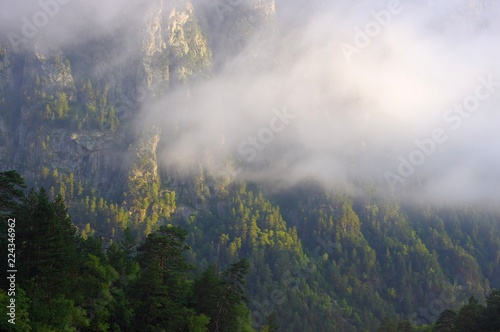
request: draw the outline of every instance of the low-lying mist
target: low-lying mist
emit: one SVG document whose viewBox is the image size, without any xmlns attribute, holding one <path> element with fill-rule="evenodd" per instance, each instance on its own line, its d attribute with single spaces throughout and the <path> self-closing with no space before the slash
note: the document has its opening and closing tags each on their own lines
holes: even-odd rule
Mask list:
<svg viewBox="0 0 500 332">
<path fill-rule="evenodd" d="M 142 104 L 138 124 L 151 123 L 161 128 L 164 140 L 160 154 L 164 164 L 194 169 L 200 161 L 215 175 L 222 176 L 228 172 L 240 178 L 285 188 L 307 178 L 313 178 L 326 185 L 341 186 L 354 195 L 362 194 L 363 184 L 369 183 L 384 193 L 404 200 L 445 204 L 493 203 L 499 201 L 500 165 L 499 123 L 500 81 L 499 5 L 492 1 L 446 1 L 446 5 L 434 1 L 309 1 L 277 1 L 275 17 L 254 28 L 245 45 L 227 55 L 221 50 L 214 50 L 214 61 L 225 60 L 214 71 L 210 79 L 172 90 L 160 99 Z M 74 36 L 97 34 L 103 29 L 112 31 L 126 20 L 141 21 L 134 14 L 142 2 L 125 5 L 118 1 L 84 2 L 70 1 L 51 29 L 44 31 L 52 41 L 67 46 L 75 42 Z M 20 22 L 11 18 L 37 11 L 29 6 L 9 3 L 16 15 L 1 14 L 3 30 Z M 219 0 L 219 6 L 247 6 L 250 0 L 228 1 Z M 203 7 L 197 0 L 194 13 L 203 18 Z M 204 31 L 209 38 L 218 31 Z M 93 20 L 78 19 L 91 16 Z"/>
<path fill-rule="evenodd" d="M 499 27 L 495 19 L 498 9 L 496 4 L 483 3 L 483 7 L 469 7 L 463 2 L 445 6 L 424 5 L 408 2 L 364 2 L 353 3 L 318 4 L 306 23 L 280 18 L 276 34 L 269 25 L 259 30 L 243 49 L 209 80 L 193 87 L 187 100 L 182 93 L 172 93 L 158 104 L 144 109 L 145 114 L 170 132 L 175 128 L 181 133 L 162 154 L 167 162 L 187 166 L 195 160 L 204 159 L 216 174 L 225 171 L 224 160 L 236 160 L 235 173 L 245 179 L 285 187 L 306 178 L 314 178 L 322 183 L 345 188 L 354 194 L 362 194 L 361 184 L 371 183 L 382 192 L 405 200 L 441 204 L 472 204 L 498 201 L 500 149 L 497 130 L 500 117 L 497 109 L 500 93 L 499 50 L 498 43 Z M 297 19 L 300 14 L 287 12 Z"/>
</svg>

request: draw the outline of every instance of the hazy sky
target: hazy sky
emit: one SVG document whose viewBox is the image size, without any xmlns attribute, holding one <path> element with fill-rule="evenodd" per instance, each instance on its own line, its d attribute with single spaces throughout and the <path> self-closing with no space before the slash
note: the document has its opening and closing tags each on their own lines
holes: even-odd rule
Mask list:
<svg viewBox="0 0 500 332">
<path fill-rule="evenodd" d="M 168 161 L 189 162 L 204 154 L 218 172 L 221 168 L 214 155 L 231 156 L 237 160 L 244 171 L 240 176 L 286 185 L 311 176 L 325 183 L 342 184 L 356 193 L 359 181 L 369 180 L 379 184 L 378 188 L 402 197 L 458 203 L 498 199 L 500 180 L 500 149 L 497 131 L 500 117 L 496 106 L 500 100 L 499 44 L 498 5 L 484 3 L 482 8 L 465 1 L 449 2 L 445 5 L 401 3 L 362 1 L 355 4 L 338 1 L 332 4 L 317 1 L 314 13 L 306 23 L 281 19 L 277 35 L 257 32 L 254 40 L 213 79 L 192 90 L 190 102 L 180 107 L 188 109 L 180 121 L 188 128 L 164 155 Z M 285 108 L 290 115 L 289 123 L 283 130 L 273 131 L 271 126 L 276 110 L 282 113 Z M 153 113 L 155 118 L 161 113 L 168 123 L 171 119 L 162 112 L 176 97 L 172 95 Z M 357 32 L 368 27 L 371 35 L 364 39 Z M 377 27 L 374 12 L 382 23 Z M 299 14 L 289 9 L 295 19 Z"/>
<path fill-rule="evenodd" d="M 184 89 L 173 91 L 158 103 L 142 107 L 141 118 L 152 119 L 169 139 L 160 155 L 166 162 L 185 166 L 201 158 L 216 174 L 225 171 L 223 166 L 228 158 L 236 161 L 243 170 L 239 176 L 286 186 L 305 177 L 313 177 L 327 184 L 342 185 L 356 193 L 360 181 L 370 180 L 378 184 L 378 188 L 402 197 L 458 203 L 500 199 L 500 163 L 499 124 L 500 80 L 499 5 L 492 1 L 415 1 L 325 1 L 305 1 L 277 2 L 278 19 L 255 30 L 244 48 L 231 58 L 208 80 L 191 87 L 189 99 Z M 137 7 L 121 1 L 66 1 L 43 31 L 53 42 L 75 42 L 74 37 L 110 31 L 126 22 L 139 20 Z M 23 23 L 20 16 L 31 17 L 40 10 L 40 4 L 3 0 L 0 21 L 2 31 L 19 32 Z M 220 6 L 228 6 L 231 1 L 219 0 Z M 232 1 L 244 6 L 250 0 Z"/>
</svg>

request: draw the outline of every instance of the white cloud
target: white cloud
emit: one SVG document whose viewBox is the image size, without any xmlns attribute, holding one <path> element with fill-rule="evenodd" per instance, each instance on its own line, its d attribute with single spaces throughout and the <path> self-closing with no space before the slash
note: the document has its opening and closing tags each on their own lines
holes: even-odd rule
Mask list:
<svg viewBox="0 0 500 332">
<path fill-rule="evenodd" d="M 496 189 L 500 183 L 498 136 L 500 90 L 482 103 L 477 111 L 456 132 L 443 123 L 443 112 L 473 93 L 480 76 L 492 75 L 500 82 L 499 7 L 495 2 L 470 0 L 449 2 L 438 10 L 431 0 L 427 3 L 403 1 L 404 11 L 392 17 L 392 21 L 347 63 L 340 47 L 341 42 L 351 43 L 355 35 L 355 27 L 362 27 L 373 18 L 372 12 L 387 8 L 389 1 L 359 1 L 355 3 L 315 1 L 315 11 L 309 12 L 308 20 L 301 20 L 300 1 L 278 2 L 278 34 L 258 30 L 243 50 L 227 60 L 213 78 L 192 87 L 188 100 L 183 92 L 173 91 L 162 100 L 141 110 L 141 117 L 162 127 L 166 142 L 160 154 L 165 162 L 184 166 L 191 164 L 202 155 L 211 156 L 214 168 L 221 167 L 225 158 L 242 159 L 238 152 L 238 145 L 268 125 L 274 109 L 286 107 L 298 117 L 259 153 L 255 161 L 245 165 L 244 176 L 282 184 L 313 176 L 325 183 L 342 184 L 356 192 L 356 180 L 368 178 L 385 188 L 384 172 L 397 169 L 399 155 L 406 155 L 414 149 L 414 140 L 428 136 L 435 127 L 443 127 L 451 136 L 401 188 L 407 195 L 452 202 L 499 199 Z M 57 18 L 57 24 L 45 31 L 54 40 L 69 42 L 76 35 L 100 32 L 104 27 L 111 31 L 129 19 L 140 20 L 137 8 L 117 1 L 81 1 L 73 0 Z M 2 30 L 19 25 L 22 13 L 32 13 L 39 7 L 3 0 L 10 12 L 2 11 Z"/>
</svg>

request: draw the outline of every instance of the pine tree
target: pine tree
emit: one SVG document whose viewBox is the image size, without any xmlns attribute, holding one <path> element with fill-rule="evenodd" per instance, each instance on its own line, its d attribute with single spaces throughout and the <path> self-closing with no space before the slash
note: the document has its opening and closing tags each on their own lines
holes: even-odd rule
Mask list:
<svg viewBox="0 0 500 332">
<path fill-rule="evenodd" d="M 0 216 L 4 216 L 7 215 L 16 208 L 24 197 L 23 189 L 25 188 L 24 180 L 21 177 L 16 171 L 11 170 L 11 171 L 0 172 Z"/>
<path fill-rule="evenodd" d="M 27 296 L 31 299 L 30 307 L 30 319 L 33 323 L 33 330 L 46 330 L 50 327 L 54 330 L 64 330 L 89 326 L 84 309 L 77 306 L 71 295 L 73 291 L 74 280 L 77 279 L 79 265 L 76 229 L 72 223 L 67 211 L 62 197 L 58 196 L 54 202 L 50 202 L 47 192 L 42 188 L 38 193 L 32 190 L 16 213 L 19 217 L 17 232 L 19 245 L 19 259 L 24 263 L 18 268 L 19 285 L 26 289 Z"/>
<path fill-rule="evenodd" d="M 485 312 L 485 318 L 484 322 L 485 322 L 484 328 L 488 331 L 500 331 L 500 289 L 496 289 L 491 292 L 491 294 L 487 297 L 486 302 L 487 306 Z"/>
<path fill-rule="evenodd" d="M 481 326 L 483 319 L 484 310 L 484 306 L 480 305 L 476 299 L 473 296 L 469 298 L 468 304 L 462 307 L 458 313 L 456 321 L 456 325 L 455 332 L 482 332 L 484 331 Z"/>
<path fill-rule="evenodd" d="M 69 109 L 68 101 L 66 93 L 63 92 L 58 95 L 58 99 L 55 103 L 55 110 L 59 119 L 62 119 L 68 116 Z"/>
<path fill-rule="evenodd" d="M 279 330 L 280 325 L 278 321 L 278 318 L 276 312 L 273 312 L 266 320 L 266 324 L 263 326 L 261 331 L 264 332 L 278 332 Z"/>
<path fill-rule="evenodd" d="M 400 332 L 412 332 L 413 328 L 411 323 L 407 320 L 403 320 L 398 322 L 397 330 L 395 331 Z"/>
<path fill-rule="evenodd" d="M 36 283 L 42 283 L 48 291 L 53 290 L 57 292 L 64 290 L 78 264 L 75 258 L 77 254 L 77 238 L 76 229 L 69 216 L 63 198 L 58 195 L 54 203 L 50 202 L 47 192 L 43 188 L 37 193 L 32 190 L 17 213 L 21 222 L 18 229 L 18 233 L 20 244 L 19 254 L 23 261 L 21 269 L 24 280 L 32 280 Z"/>
<path fill-rule="evenodd" d="M 433 332 L 453 332 L 455 328 L 455 323 L 457 318 L 457 314 L 455 311 L 451 310 L 445 310 L 440 314 L 438 319 L 435 324 L 433 330 Z"/>
<path fill-rule="evenodd" d="M 397 323 L 386 317 L 386 318 L 383 319 L 377 331 L 380 332 L 396 332 L 397 330 Z"/>
<path fill-rule="evenodd" d="M 209 331 L 220 332 L 237 331 L 248 317 L 246 316 L 247 310 L 245 304 L 245 278 L 248 271 L 248 262 L 245 260 L 241 260 L 233 264 L 223 273 L 218 273 L 217 269 L 213 266 L 209 267 L 194 284 L 194 289 L 195 307 L 196 311 L 206 315 L 210 318 Z"/>
<path fill-rule="evenodd" d="M 187 324 L 187 317 L 193 315 L 193 311 L 186 307 L 191 285 L 186 275 L 192 267 L 184 260 L 183 251 L 190 249 L 185 243 L 187 232 L 179 228 L 162 226 L 158 231 L 150 234 L 145 241 L 138 249 L 138 259 L 141 269 L 141 273 L 133 288 L 132 300 L 135 304 L 135 325 L 138 330 L 159 331 L 163 329 L 169 331 L 174 331 L 185 328 Z"/>
</svg>

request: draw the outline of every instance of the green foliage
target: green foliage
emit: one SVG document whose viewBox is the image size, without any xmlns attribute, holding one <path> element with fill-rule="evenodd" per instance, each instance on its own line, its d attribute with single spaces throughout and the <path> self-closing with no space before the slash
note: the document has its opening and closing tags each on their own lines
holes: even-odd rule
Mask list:
<svg viewBox="0 0 500 332">
<path fill-rule="evenodd" d="M 31 302 L 29 312 L 32 329 L 38 331 L 45 330 L 68 331 L 87 326 L 88 322 L 84 309 L 77 305 L 71 295 L 72 284 L 75 273 L 79 269 L 78 248 L 78 238 L 76 234 L 76 230 L 69 217 L 63 199 L 58 196 L 54 202 L 50 202 L 47 194 L 43 188 L 38 193 L 32 190 L 16 213 L 20 221 L 16 226 L 19 258 L 23 262 L 18 269 L 19 285 L 24 288 Z"/>
<path fill-rule="evenodd" d="M 461 307 L 458 312 L 448 309 L 442 312 L 437 320 L 434 324 L 432 331 L 441 332 L 457 332 L 468 331 L 472 332 L 476 331 L 487 332 L 495 332 L 500 331 L 500 290 L 496 289 L 493 289 L 486 299 L 486 305 L 481 305 L 474 297 L 470 297 L 467 304 Z"/>
<path fill-rule="evenodd" d="M 63 288 L 69 282 L 71 269 L 76 268 L 77 262 L 73 259 L 77 249 L 76 229 L 69 218 L 63 199 L 58 195 L 54 203 L 50 202 L 46 191 L 42 188 L 39 192 L 31 191 L 24 203 L 16 213 L 21 221 L 29 220 L 31 223 L 21 222 L 17 227 L 17 242 L 19 246 L 19 254 L 23 259 L 23 263 L 19 270 L 24 279 L 33 281 L 36 288 L 39 282 L 44 284 L 47 291 L 51 292 Z"/>
<path fill-rule="evenodd" d="M 116 131 L 120 123 L 113 105 L 108 104 L 109 85 L 104 86 L 101 90 L 95 88 L 91 81 L 87 80 L 87 81 L 81 81 L 78 87 L 77 92 L 79 99 L 79 103 L 76 105 L 75 110 L 72 115 L 72 123 L 79 129 L 91 129 L 108 130 L 112 132 Z"/>
<path fill-rule="evenodd" d="M 281 193 L 270 192 L 250 184 L 232 183 L 212 177 L 200 164 L 196 177 L 179 176 L 157 158 L 156 144 L 171 144 L 174 149 L 180 132 L 137 136 L 127 130 L 134 122 L 134 96 L 121 96 L 124 91 L 133 91 L 134 81 L 145 73 L 122 73 L 108 77 L 91 67 L 114 53 L 114 43 L 93 49 L 49 52 L 43 56 L 16 57 L 0 46 L 1 76 L 8 79 L 11 69 L 15 79 L 0 87 L 0 108 L 14 145 L 7 142 L 9 152 L 19 149 L 6 165 L 21 165 L 35 187 L 48 189 L 32 192 L 18 210 L 18 205 L 24 199 L 22 181 L 16 173 L 0 173 L 0 254 L 6 258 L 6 217 L 16 217 L 18 225 L 19 283 L 25 291 L 25 331 L 31 326 L 33 331 L 95 330 L 126 331 L 138 327 L 151 313 L 150 329 L 231 330 L 237 325 L 240 332 L 253 329 L 295 331 L 363 331 L 409 329 L 402 320 L 419 314 L 422 307 L 433 309 L 421 322 L 438 319 L 434 329 L 449 329 L 452 321 L 459 322 L 462 330 L 499 331 L 498 293 L 492 292 L 483 305 L 471 302 L 458 311 L 455 321 L 451 310 L 437 318 L 436 301 L 441 301 L 439 308 L 458 308 L 473 294 L 481 303 L 492 287 L 500 287 L 500 233 L 497 213 L 468 208 L 441 209 L 404 206 L 369 193 L 364 198 L 352 198 L 336 190 L 328 190 L 310 183 L 302 183 Z M 210 75 L 211 54 L 201 30 L 192 14 L 181 24 L 171 24 L 164 32 L 166 49 L 145 59 L 129 62 L 146 65 L 148 83 L 159 83 L 150 94 L 158 97 L 177 85 Z M 126 174 L 117 173 L 113 183 L 94 183 L 85 173 L 101 179 L 99 172 L 111 173 L 122 165 L 99 152 L 83 151 L 90 161 L 85 168 L 77 167 L 70 173 L 74 163 L 59 154 L 75 145 L 69 140 L 95 132 L 108 142 L 138 147 L 129 154 L 136 157 Z M 245 18 L 251 8 L 240 8 L 226 18 L 243 27 L 251 23 Z M 168 224 L 180 226 L 188 232 L 170 238 L 161 227 Z M 248 267 L 240 266 L 241 274 L 232 273 L 233 263 L 247 258 Z M 165 247 L 166 243 L 190 244 L 193 250 Z M 66 56 L 72 52 L 71 62 L 80 69 L 75 72 Z M 237 279 L 249 269 L 245 284 Z M 121 126 L 118 115 L 131 120 Z M 240 40 L 231 43 L 236 52 Z M 381 321 L 381 317 L 390 317 L 396 321 Z M 198 273 L 189 264 L 196 265 L 203 273 Z M 30 144 L 25 149 L 22 143 L 26 138 Z M 444 302 L 442 294 L 451 294 Z"/>
<path fill-rule="evenodd" d="M 413 330 L 412 324 L 410 322 L 406 320 L 401 320 L 403 321 L 399 321 L 397 327 L 396 331 L 399 332 L 412 332 Z"/>
<path fill-rule="evenodd" d="M 5 262 L 1 267 L 6 267 L 8 254 L 12 254 L 16 247 L 16 241 L 11 239 L 9 243 L 8 233 L 9 223 L 15 225 L 17 221 L 15 212 L 24 198 L 24 194 L 23 190 L 25 187 L 24 181 L 16 171 L 11 170 L 11 171 L 0 172 L 0 253 L 2 261 Z M 1 289 L 8 289 L 8 280 L 5 278 L 1 278 L 0 285 Z"/>
<path fill-rule="evenodd" d="M 45 78 L 41 78 L 36 74 L 31 85 L 23 92 L 25 105 L 34 110 L 30 115 L 32 120 L 30 124 L 38 126 L 37 130 L 42 130 L 46 127 L 50 127 L 54 125 L 67 127 L 80 130 L 85 129 L 95 129 L 103 131 L 115 132 L 118 129 L 120 122 L 116 113 L 115 106 L 108 103 L 109 85 L 95 87 L 90 80 L 82 81 L 76 85 L 76 91 L 72 91 L 70 95 L 65 91 L 59 91 L 54 95 L 46 93 L 52 89 L 48 88 L 49 84 Z M 63 68 L 61 63 L 59 68 Z"/>
<path fill-rule="evenodd" d="M 128 175 L 126 185 L 126 190 L 123 194 L 123 205 L 127 206 L 131 216 L 131 224 L 139 239 L 141 239 L 149 235 L 153 230 L 157 228 L 159 223 L 168 220 L 176 208 L 176 197 L 175 192 L 163 187 L 158 173 L 155 152 L 157 141 L 159 137 L 157 132 L 144 132 L 141 140 L 143 143 L 139 145 L 136 151 L 137 157 Z"/>
<path fill-rule="evenodd" d="M 124 230 L 129 224 L 130 216 L 126 209 L 97 195 L 95 190 L 87 180 L 76 180 L 73 173 L 65 174 L 57 172 L 57 169 L 51 170 L 47 167 L 43 166 L 40 172 L 41 177 L 37 180 L 39 185 L 43 185 L 47 188 L 55 188 L 48 194 L 51 199 L 55 198 L 57 192 L 62 196 L 69 206 L 69 211 L 73 217 L 72 220 L 77 227 L 83 238 L 95 236 L 102 237 L 109 239 L 120 239 Z"/>
<path fill-rule="evenodd" d="M 8 216 L 8 214 L 16 208 L 24 196 L 23 190 L 25 187 L 24 181 L 19 174 L 15 170 L 0 172 L 0 217 Z"/>
<path fill-rule="evenodd" d="M 135 241 L 129 229 L 125 229 L 123 238 L 119 243 L 113 242 L 105 252 L 100 241 L 93 237 L 84 238 L 78 235 L 69 215 L 62 197 L 58 195 L 53 202 L 42 187 L 39 191 L 32 190 L 20 206 L 10 205 L 19 220 L 16 225 L 19 256 L 23 263 L 17 275 L 17 322 L 15 326 L 1 322 L 2 329 L 8 331 L 184 331 L 234 331 L 242 325 L 246 331 L 253 331 L 249 326 L 249 311 L 244 303 L 244 279 L 248 271 L 248 263 L 244 260 L 238 262 L 219 275 L 215 275 L 216 293 L 208 300 L 200 290 L 204 285 L 197 285 L 198 292 L 193 289 L 193 279 L 194 267 L 186 261 L 184 254 L 189 248 L 185 242 L 187 231 L 173 226 L 163 226 L 153 233 L 136 249 Z M 213 316 L 206 315 L 197 305 L 202 302 L 209 308 L 218 308 Z M 0 290 L 0 302 L 6 305 L 10 298 Z M 6 190 L 10 195 L 19 196 L 20 192 Z M 106 205 L 102 199 L 95 207 Z M 16 183 L 22 184 L 19 178 L 14 177 Z M 211 274 L 209 269 L 203 275 Z M 210 325 L 212 318 L 216 325 Z"/>
<path fill-rule="evenodd" d="M 207 332 L 208 330 L 207 326 L 210 322 L 210 318 L 202 314 L 197 316 L 195 315 L 190 316 L 189 319 L 188 324 L 188 328 L 189 332 Z"/>
<path fill-rule="evenodd" d="M 434 326 L 433 331 L 434 332 L 451 332 L 455 331 L 455 323 L 457 318 L 457 314 L 455 311 L 451 310 L 444 310 L 440 315 Z"/>
<path fill-rule="evenodd" d="M 484 327 L 489 331 L 500 331 L 500 289 L 494 289 L 486 299 L 486 309 L 484 313 L 485 318 Z"/>
<path fill-rule="evenodd" d="M 273 312 L 267 319 L 266 324 L 262 327 L 261 332 L 278 332 L 280 327 L 280 325 L 277 316 L 275 312 Z"/>
<path fill-rule="evenodd" d="M 464 331 L 472 332 L 478 332 L 483 331 L 481 326 L 483 322 L 482 320 L 482 316 L 484 309 L 484 307 L 478 303 L 478 302 L 474 297 L 470 297 L 468 304 L 461 308 L 456 319 L 455 324 L 456 325 L 455 332 L 466 332 Z"/>
<path fill-rule="evenodd" d="M 397 332 L 397 323 L 386 317 L 386 318 L 383 319 L 378 329 L 377 328 L 377 332 Z"/>
<path fill-rule="evenodd" d="M 0 330 L 3 331 L 28 332 L 32 331 L 30 324 L 29 310 L 30 306 L 29 302 L 29 298 L 26 297 L 26 293 L 21 287 L 16 287 L 15 294 L 15 304 L 16 310 L 14 324 L 7 322 L 13 318 L 7 315 L 0 321 Z M 10 301 L 11 297 L 3 290 L 5 289 L 0 289 L 0 305 L 2 308 L 6 308 L 10 305 Z"/>
<path fill-rule="evenodd" d="M 53 105 L 54 107 L 54 111 L 57 115 L 58 120 L 59 119 L 63 119 L 67 117 L 68 115 L 69 110 L 68 99 L 66 93 L 62 92 L 58 94 L 58 98 L 55 101 Z"/>
<path fill-rule="evenodd" d="M 186 234 L 184 230 L 173 227 L 162 227 L 158 232 L 150 234 L 145 241 L 138 249 L 138 259 L 141 269 L 140 275 L 134 287 L 135 321 L 136 329 L 155 330 L 159 327 L 166 328 L 166 330 L 173 331 L 185 328 L 186 322 L 185 318 L 190 315 L 191 310 L 187 308 L 187 300 L 190 290 L 190 283 L 187 278 L 188 273 L 191 267 L 186 263 L 183 252 L 188 249 L 184 242 Z"/>
<path fill-rule="evenodd" d="M 30 301 L 28 316 L 33 330 L 79 329 L 83 331 L 119 331 L 147 326 L 151 329 L 216 331 L 251 331 L 255 328 L 265 331 L 280 329 L 305 331 L 328 330 L 394 330 L 429 331 L 436 326 L 411 327 L 400 318 L 410 316 L 442 294 L 452 294 L 447 305 L 452 307 L 473 294 L 482 300 L 488 286 L 485 277 L 494 285 L 498 284 L 496 277 L 499 244 L 498 229 L 493 216 L 462 211 L 413 210 L 375 198 L 360 202 L 343 195 L 316 189 L 298 188 L 283 196 L 268 196 L 253 185 L 217 183 L 202 171 L 192 182 L 192 195 L 187 191 L 167 189 L 157 173 L 155 164 L 144 152 L 127 181 L 123 206 L 103 197 L 88 181 L 54 168 L 42 167 L 37 181 L 52 190 L 31 193 L 15 217 L 35 222 L 22 225 L 20 238 L 27 245 L 19 253 L 30 258 L 23 273 L 23 286 Z M 494 295 L 489 306 L 467 307 L 462 316 L 465 329 L 486 329 L 484 325 L 472 325 L 474 315 L 495 317 L 498 312 Z M 43 307 L 44 303 L 66 307 L 60 326 L 54 322 L 56 312 Z M 238 266 L 242 274 L 234 273 L 234 263 L 247 257 L 248 267 Z M 381 322 L 381 317 L 401 317 L 393 323 Z M 458 275 L 466 284 L 458 285 L 451 280 Z M 59 257 L 65 266 L 57 264 L 51 257 Z M 191 262 L 205 272 L 197 274 Z M 147 235 L 144 242 L 136 251 L 136 244 Z M 66 201 L 73 219 L 67 218 Z M 163 226 L 170 223 L 187 230 Z M 498 323 L 490 317 L 493 330 Z M 237 275 L 246 275 L 247 284 Z M 66 240 L 50 242 L 56 237 Z M 59 274 L 53 281 L 47 277 Z M 179 205 L 181 213 L 174 213 Z"/>
<path fill-rule="evenodd" d="M 208 327 L 208 331 L 236 331 L 245 323 L 249 326 L 249 321 L 244 317 L 248 316 L 244 305 L 245 297 L 244 293 L 245 277 L 248 272 L 248 263 L 245 259 L 231 265 L 226 271 L 219 273 L 215 266 L 210 266 L 196 281 L 194 285 L 194 296 L 196 300 L 194 307 L 197 311 L 202 313 L 211 319 Z"/>
</svg>

